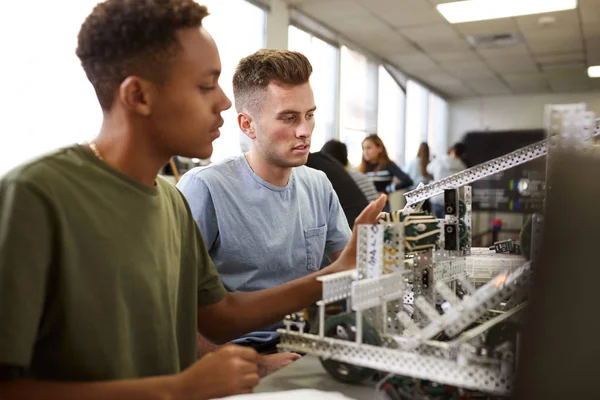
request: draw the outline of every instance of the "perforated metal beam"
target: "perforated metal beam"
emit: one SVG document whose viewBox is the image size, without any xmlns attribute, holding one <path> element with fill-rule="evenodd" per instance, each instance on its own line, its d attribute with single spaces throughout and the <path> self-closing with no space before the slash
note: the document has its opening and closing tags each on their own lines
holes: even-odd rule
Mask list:
<svg viewBox="0 0 600 400">
<path fill-rule="evenodd" d="M 426 185 L 424 187 L 405 193 L 406 202 L 407 207 L 434 196 L 442 193 L 447 189 L 452 189 L 466 185 L 499 172 L 504 171 L 513 167 L 546 155 L 547 149 L 547 142 L 544 140 L 522 148 L 506 155 L 489 161 Z"/>
<path fill-rule="evenodd" d="M 386 302 L 399 299 L 403 297 L 405 292 L 404 277 L 400 271 L 395 273 L 384 275 L 379 277 L 368 279 L 359 280 L 352 283 L 352 307 L 354 311 L 361 310 L 365 310 L 373 307 L 380 306 Z"/>
<path fill-rule="evenodd" d="M 368 345 L 328 338 L 322 339 L 315 335 L 301 334 L 279 330 L 281 334 L 281 342 L 278 347 L 285 350 L 311 354 L 325 358 L 400 375 L 429 380 L 440 383 L 500 395 L 510 393 L 513 378 L 503 374 L 499 365 L 495 366 L 481 366 L 465 363 L 459 364 L 454 361 L 429 355 L 422 355 L 417 353 Z"/>
</svg>

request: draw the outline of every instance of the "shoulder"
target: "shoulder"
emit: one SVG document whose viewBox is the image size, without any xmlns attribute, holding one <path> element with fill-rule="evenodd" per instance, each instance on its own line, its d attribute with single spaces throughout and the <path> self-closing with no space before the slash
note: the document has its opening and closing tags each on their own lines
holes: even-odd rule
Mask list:
<svg viewBox="0 0 600 400">
<path fill-rule="evenodd" d="M 207 166 L 193 168 L 184 174 L 181 180 L 182 182 L 191 181 L 200 181 L 206 184 L 217 184 L 225 182 L 224 178 L 229 178 L 238 174 L 243 167 L 242 155 L 233 156 Z"/>
<path fill-rule="evenodd" d="M 76 150 L 76 146 L 70 146 L 45 154 L 18 166 L 7 172 L 1 179 L 2 185 L 12 184 L 32 187 L 42 192 L 52 192 L 56 188 L 68 183 L 70 173 L 68 172 L 80 168 L 83 163 Z"/>
<path fill-rule="evenodd" d="M 307 166 L 302 166 L 296 167 L 294 169 L 295 176 L 298 181 L 312 185 L 330 185 L 329 180 L 324 172 Z"/>
<path fill-rule="evenodd" d="M 394 161 L 390 160 L 387 165 L 386 167 L 389 169 L 395 169 L 399 168 L 397 164 Z"/>
</svg>

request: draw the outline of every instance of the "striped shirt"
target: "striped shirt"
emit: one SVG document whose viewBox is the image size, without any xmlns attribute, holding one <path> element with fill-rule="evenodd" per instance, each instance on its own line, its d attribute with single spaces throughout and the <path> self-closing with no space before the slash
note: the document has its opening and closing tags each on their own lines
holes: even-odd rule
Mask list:
<svg viewBox="0 0 600 400">
<path fill-rule="evenodd" d="M 363 193 L 369 202 L 376 200 L 378 197 L 378 193 L 372 181 L 365 175 L 357 171 L 348 170 L 349 174 Z"/>
</svg>

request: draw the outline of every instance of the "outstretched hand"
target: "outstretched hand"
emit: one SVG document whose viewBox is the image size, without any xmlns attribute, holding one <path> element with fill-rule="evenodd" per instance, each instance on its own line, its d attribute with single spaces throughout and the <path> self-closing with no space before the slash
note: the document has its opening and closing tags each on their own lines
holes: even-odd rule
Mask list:
<svg viewBox="0 0 600 400">
<path fill-rule="evenodd" d="M 354 226 L 351 238 L 348 244 L 342 252 L 335 264 L 337 264 L 339 271 L 350 270 L 356 268 L 356 251 L 358 231 L 358 226 L 364 224 L 376 224 L 385 205 L 387 200 L 387 195 L 381 194 L 378 199 L 370 203 L 355 220 Z"/>
</svg>

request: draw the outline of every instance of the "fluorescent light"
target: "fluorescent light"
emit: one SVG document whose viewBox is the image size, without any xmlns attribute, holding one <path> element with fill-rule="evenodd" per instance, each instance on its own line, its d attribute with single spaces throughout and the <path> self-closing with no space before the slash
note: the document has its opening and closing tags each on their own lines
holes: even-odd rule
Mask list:
<svg viewBox="0 0 600 400">
<path fill-rule="evenodd" d="M 598 66 L 590 66 L 588 69 L 588 76 L 591 78 L 600 78 L 600 65 Z"/>
<path fill-rule="evenodd" d="M 561 11 L 575 9 L 577 6 L 577 0 L 468 0 L 450 3 L 446 3 L 437 5 L 438 11 L 451 23 L 459 23 L 494 19 Z"/>
</svg>

